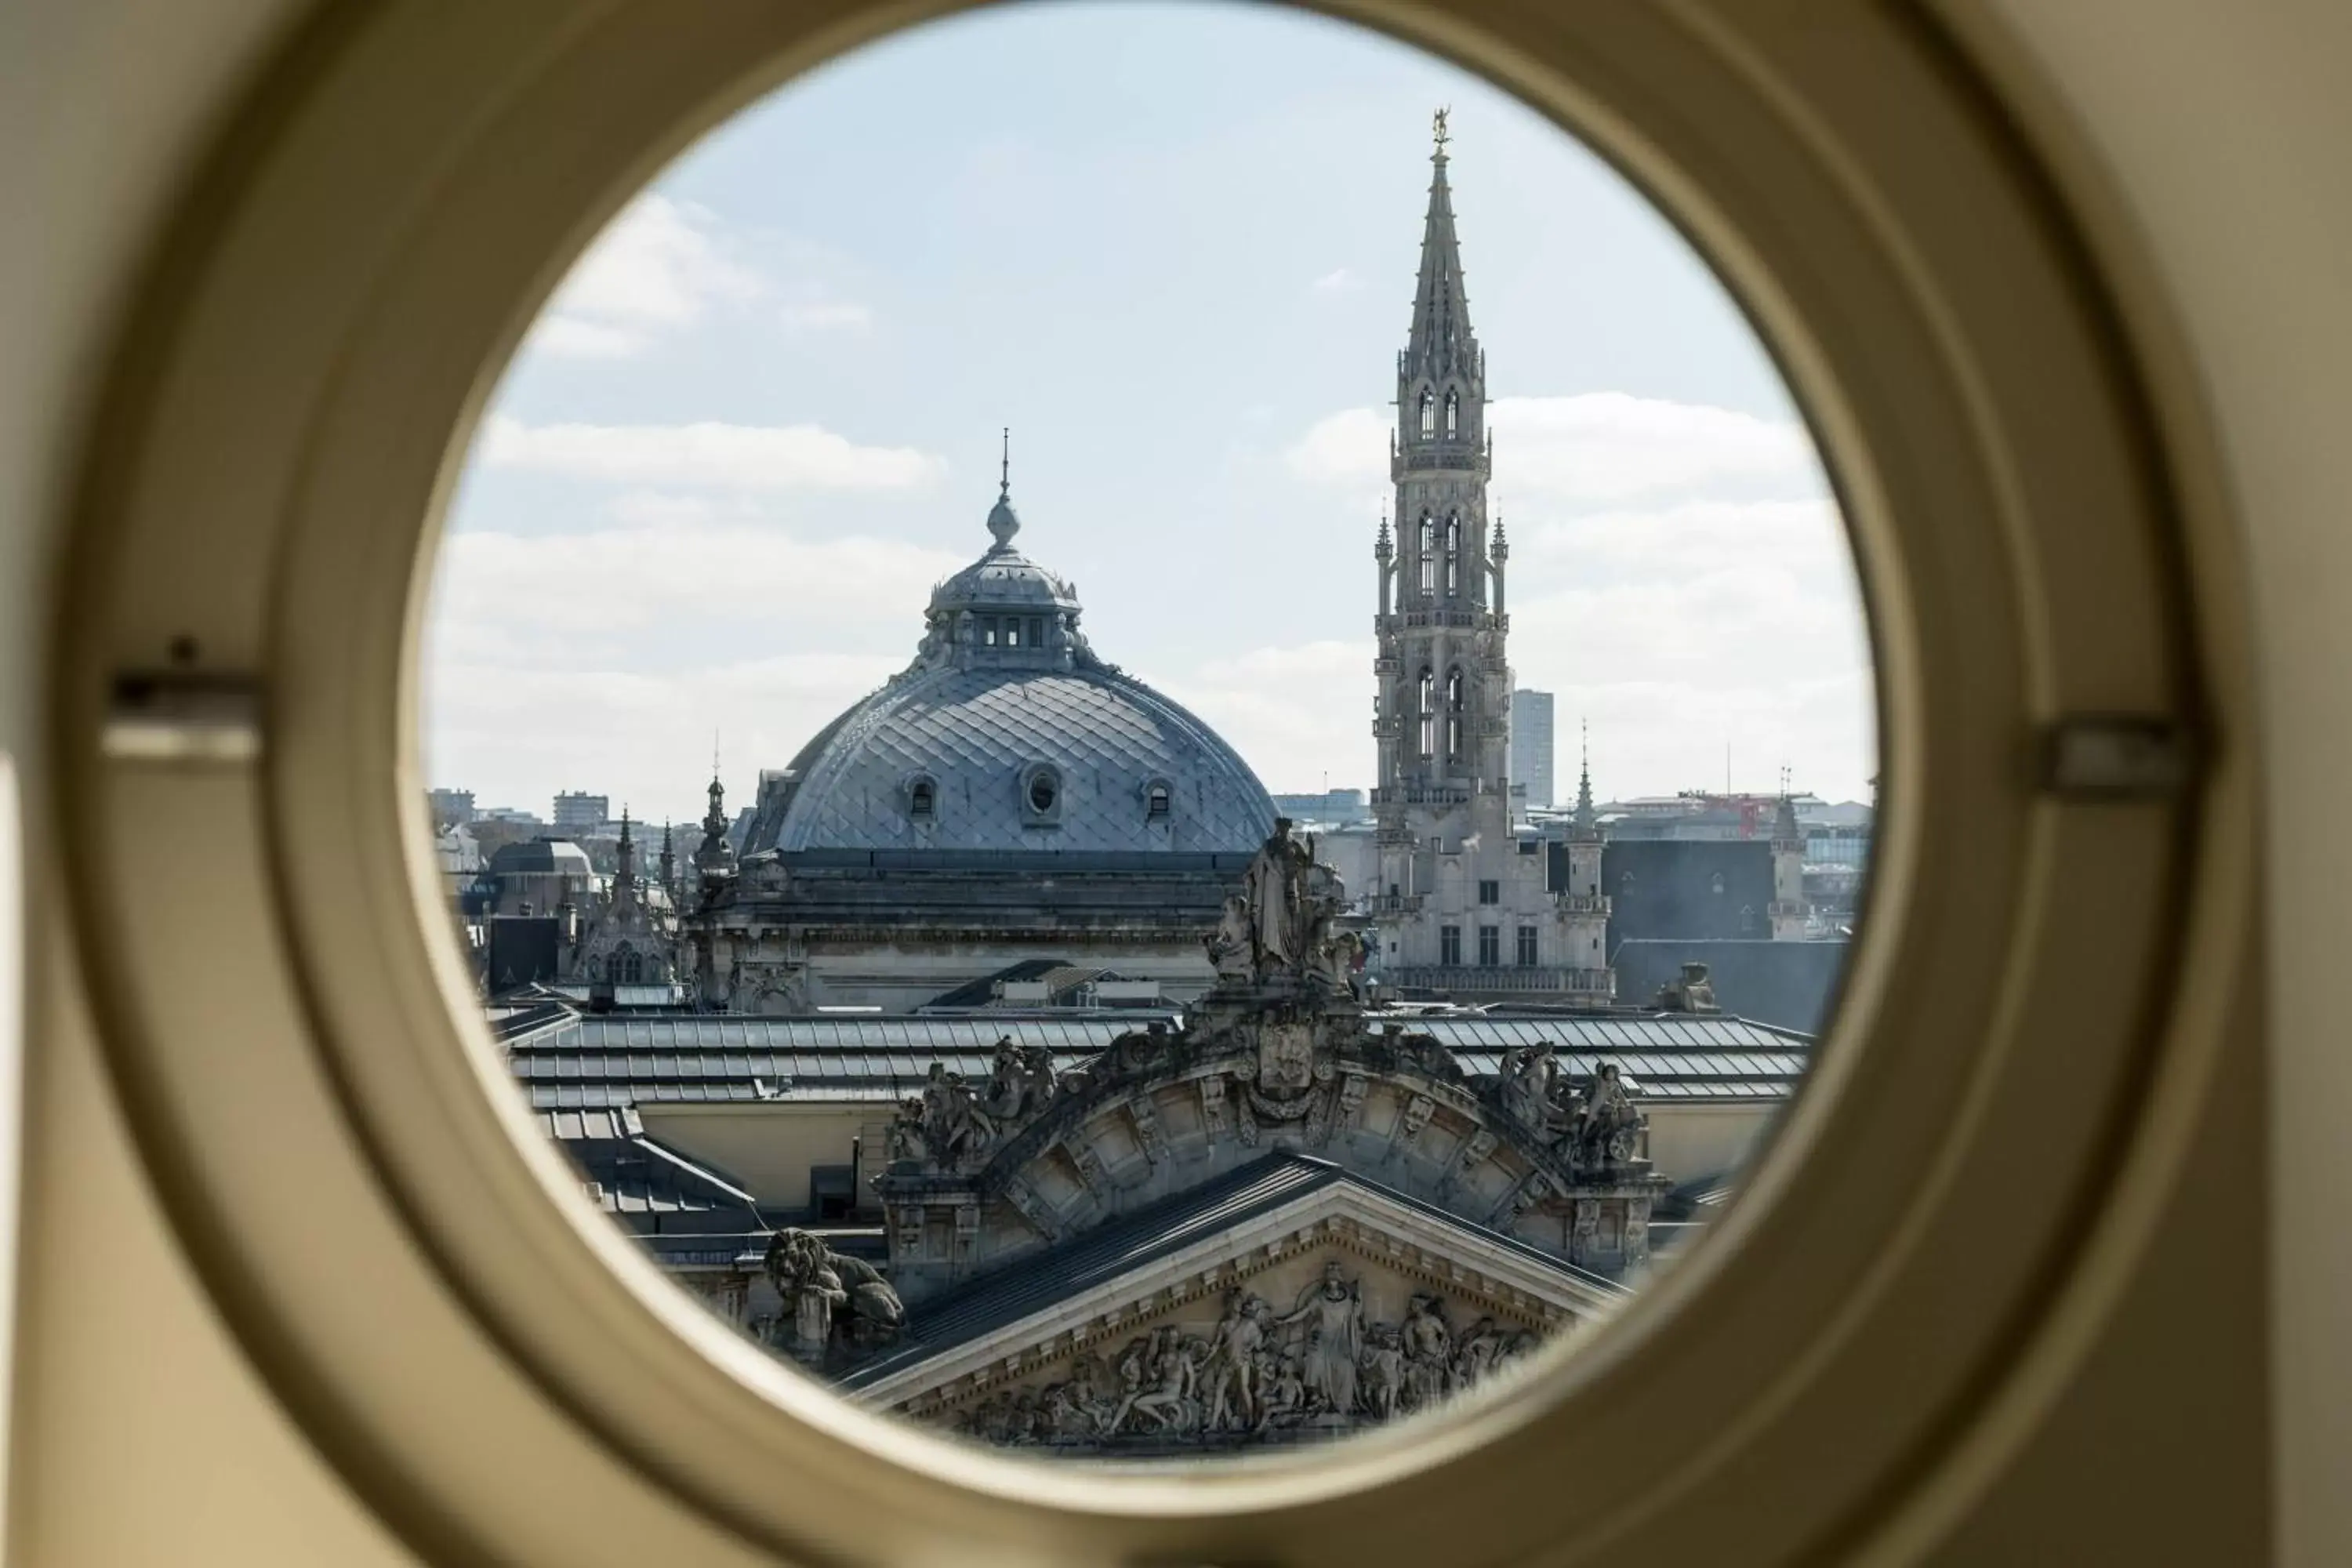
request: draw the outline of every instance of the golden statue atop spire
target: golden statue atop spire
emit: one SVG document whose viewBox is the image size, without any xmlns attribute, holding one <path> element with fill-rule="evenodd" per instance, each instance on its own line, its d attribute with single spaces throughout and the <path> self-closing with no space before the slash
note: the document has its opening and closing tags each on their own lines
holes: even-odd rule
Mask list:
<svg viewBox="0 0 2352 1568">
<path fill-rule="evenodd" d="M 1437 155 L 1444 156 L 1445 147 L 1450 141 L 1448 127 L 1449 107 L 1440 107 L 1433 112 L 1433 132 Z"/>
</svg>

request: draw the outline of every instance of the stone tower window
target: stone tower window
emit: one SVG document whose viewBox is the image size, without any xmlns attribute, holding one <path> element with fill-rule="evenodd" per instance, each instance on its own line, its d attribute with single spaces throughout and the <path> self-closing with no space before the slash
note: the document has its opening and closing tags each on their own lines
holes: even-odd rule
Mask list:
<svg viewBox="0 0 2352 1568">
<path fill-rule="evenodd" d="M 1444 398 L 1444 436 L 1449 438 L 1456 437 L 1459 433 L 1460 397 L 1457 391 L 1449 390 Z"/>
<path fill-rule="evenodd" d="M 1458 514 L 1453 514 L 1447 520 L 1445 532 L 1444 592 L 1449 597 L 1458 594 L 1460 585 L 1461 531 Z"/>
<path fill-rule="evenodd" d="M 1425 439 L 1435 434 L 1435 407 L 1433 395 L 1425 387 L 1420 395 L 1418 404 L 1418 422 L 1419 435 Z"/>
<path fill-rule="evenodd" d="M 1419 723 L 1418 754 L 1424 759 L 1433 756 L 1433 748 L 1435 702 L 1433 672 L 1424 667 L 1420 676 L 1418 712 Z"/>
<path fill-rule="evenodd" d="M 1436 552 L 1436 526 L 1433 517 L 1424 513 L 1420 522 L 1417 556 L 1420 591 L 1425 595 L 1434 592 L 1434 562 Z"/>
<path fill-rule="evenodd" d="M 1464 683 L 1461 670 L 1457 668 L 1449 674 L 1446 696 L 1447 721 L 1447 750 L 1449 757 L 1459 760 L 1464 752 Z"/>
</svg>

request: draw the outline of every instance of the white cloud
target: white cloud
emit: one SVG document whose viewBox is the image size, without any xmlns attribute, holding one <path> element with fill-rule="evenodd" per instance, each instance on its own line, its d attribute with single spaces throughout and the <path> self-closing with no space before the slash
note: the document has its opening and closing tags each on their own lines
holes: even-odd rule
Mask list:
<svg viewBox="0 0 2352 1568">
<path fill-rule="evenodd" d="M 1326 772 L 1337 785 L 1357 784 L 1371 767 L 1372 745 L 1369 731 L 1374 647 L 1370 641 L 1326 640 L 1299 645 L 1263 647 L 1234 657 L 1212 659 L 1165 681 L 1166 689 L 1194 710 L 1245 758 L 1272 792 L 1319 789 Z"/>
<path fill-rule="evenodd" d="M 628 359 L 646 347 L 647 337 L 637 330 L 572 316 L 550 315 L 542 317 L 532 330 L 528 342 L 530 350 L 566 359 Z"/>
<path fill-rule="evenodd" d="M 1606 392 L 1567 396 L 1498 398 L 1487 409 L 1496 451 L 1495 489 L 1514 501 L 1531 498 L 1579 506 L 1602 506 L 1714 490 L 1783 495 L 1817 493 L 1822 485 L 1811 441 L 1801 425 L 1716 407 Z M 1327 416 L 1311 426 L 1287 454 L 1292 471 L 1315 483 L 1352 487 L 1381 484 L 1387 479 L 1391 421 L 1379 410 L 1354 407 Z"/>
<path fill-rule="evenodd" d="M 1351 290 L 1361 286 L 1361 279 L 1349 268 L 1342 266 L 1316 279 L 1309 286 L 1312 292 L 1331 293 Z"/>
<path fill-rule="evenodd" d="M 761 293 L 759 275 L 735 258 L 730 244 L 715 214 L 650 191 L 639 196 L 598 237 L 567 277 L 531 333 L 530 347 L 551 355 L 577 358 L 627 358 L 643 352 L 661 336 L 693 324 L 715 303 L 745 301 Z"/>
<path fill-rule="evenodd" d="M 896 540 L 855 535 L 811 540 L 751 522 L 710 521 L 711 511 L 688 499 L 637 494 L 614 503 L 625 526 L 551 536 L 472 531 L 450 536 L 444 548 L 433 605 L 432 639 L 551 630 L 574 639 L 676 625 L 691 617 L 705 631 L 730 621 L 771 628 L 787 605 L 793 626 L 821 632 L 871 624 L 879 613 L 891 616 L 887 644 L 910 653 L 930 585 L 966 563 L 959 555 Z M 811 591 L 822 584 L 854 587 L 854 592 Z"/>
<path fill-rule="evenodd" d="M 779 317 L 787 330 L 796 332 L 843 331 L 863 331 L 870 328 L 873 321 L 872 310 L 863 304 L 843 301 L 814 301 L 785 306 Z"/>
<path fill-rule="evenodd" d="M 485 805 L 513 805 L 547 815 L 554 787 L 590 787 L 632 805 L 642 820 L 689 823 L 699 817 L 714 733 L 722 743 L 730 807 L 750 805 L 757 770 L 789 760 L 814 731 L 904 664 L 903 657 L 811 652 L 778 658 L 718 662 L 653 673 L 622 662 L 554 669 L 436 659 L 425 668 L 426 763 L 436 780 L 464 779 Z"/>
<path fill-rule="evenodd" d="M 590 781 L 653 816 L 692 816 L 713 731 L 743 765 L 730 774 L 730 788 L 748 790 L 756 767 L 779 765 L 836 714 L 908 663 L 931 584 L 965 563 L 961 555 L 884 538 L 796 538 L 740 504 L 647 492 L 621 497 L 608 509 L 619 525 L 556 536 L 468 531 L 447 540 L 428 614 L 424 649 L 424 732 L 435 777 L 468 779 L 487 804 L 518 804 L 545 813 L 551 780 Z"/>
<path fill-rule="evenodd" d="M 514 468 L 617 484 L 725 489 L 757 491 L 820 489 L 845 490 L 901 490 L 924 487 L 941 472 L 940 459 L 913 448 L 861 446 L 816 426 L 756 426 L 709 422 L 673 426 L 528 425 L 509 416 L 492 416 L 478 443 L 476 459 L 487 467 Z"/>
</svg>

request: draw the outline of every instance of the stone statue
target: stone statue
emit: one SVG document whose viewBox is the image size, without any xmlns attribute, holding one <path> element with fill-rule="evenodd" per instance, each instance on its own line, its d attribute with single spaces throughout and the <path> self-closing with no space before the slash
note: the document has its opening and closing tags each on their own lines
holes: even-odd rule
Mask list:
<svg viewBox="0 0 2352 1568">
<path fill-rule="evenodd" d="M 1357 1363 L 1362 1342 L 1364 1313 L 1358 1282 L 1345 1279 L 1339 1259 L 1327 1261 L 1322 1279 L 1303 1291 L 1295 1309 L 1278 1321 L 1285 1326 L 1304 1321 L 1307 1326 L 1307 1348 L 1302 1372 L 1307 1389 L 1337 1414 L 1352 1415 L 1357 1405 Z"/>
<path fill-rule="evenodd" d="M 1394 1418 L 1405 1386 L 1406 1370 L 1401 1327 L 1391 1322 L 1375 1325 L 1367 1332 L 1368 1346 L 1360 1368 L 1368 1414 L 1374 1419 L 1382 1422 Z"/>
<path fill-rule="evenodd" d="M 1220 978 L 1247 981 L 1255 977 L 1253 923 L 1249 903 L 1243 896 L 1234 895 L 1226 897 L 1219 927 L 1202 940 L 1211 962 Z"/>
<path fill-rule="evenodd" d="M 1227 1295 L 1225 1313 L 1216 1329 L 1203 1375 L 1204 1399 L 1203 1426 L 1210 1429 L 1249 1428 L 1259 1416 L 1258 1351 L 1267 1342 L 1267 1321 L 1272 1309 L 1261 1297 L 1236 1289 Z"/>
<path fill-rule="evenodd" d="M 1638 1144 L 1641 1119 L 1614 1062 L 1600 1062 L 1580 1106 L 1575 1131 L 1578 1163 L 1594 1168 L 1621 1163 L 1632 1158 Z"/>
<path fill-rule="evenodd" d="M 1129 1342 L 1119 1356 L 1116 1367 L 1118 1383 L 1117 1404 L 1102 1428 L 1106 1436 L 1118 1433 L 1131 1412 L 1148 1391 L 1152 1362 L 1152 1342 L 1150 1338 L 1139 1337 Z"/>
<path fill-rule="evenodd" d="M 1256 1431 L 1263 1432 L 1273 1426 L 1293 1425 L 1304 1413 L 1307 1395 L 1298 1358 L 1276 1352 L 1270 1347 L 1261 1352 L 1259 1376 L 1263 1394 Z"/>
<path fill-rule="evenodd" d="M 888 1160 L 894 1163 L 919 1162 L 924 1158 L 926 1152 L 923 1135 L 924 1102 L 920 1097 L 909 1097 L 902 1101 L 888 1129 Z"/>
<path fill-rule="evenodd" d="M 1299 868 L 1302 853 L 1290 835 L 1288 818 L 1277 818 L 1273 831 L 1244 875 L 1244 894 L 1252 921 L 1260 979 L 1269 972 L 1297 969 L 1304 957 L 1303 944 L 1298 942 L 1301 910 Z"/>
<path fill-rule="evenodd" d="M 1055 1088 L 1050 1052 L 1043 1046 L 1016 1047 L 1009 1036 L 996 1041 L 989 1087 L 982 1108 L 993 1131 L 1000 1133 L 1042 1110 L 1051 1099 Z"/>
<path fill-rule="evenodd" d="M 834 1253 L 818 1236 L 789 1227 L 772 1236 L 763 1260 L 763 1269 L 784 1305 L 786 1316 L 777 1321 L 778 1333 L 790 1332 L 789 1349 L 802 1359 L 822 1359 L 833 1346 L 840 1329 L 859 1344 L 875 1344 L 895 1336 L 905 1321 L 905 1309 L 895 1291 L 871 1264 Z"/>
<path fill-rule="evenodd" d="M 1354 932 L 1341 931 L 1317 942 L 1313 952 L 1312 973 L 1333 991 L 1353 994 L 1356 971 L 1364 950 L 1363 940 Z"/>
<path fill-rule="evenodd" d="M 1504 1347 L 1504 1337 L 1490 1316 L 1482 1316 L 1473 1327 L 1461 1337 L 1453 1363 L 1453 1386 L 1457 1389 L 1467 1388 L 1483 1377 L 1496 1363 Z"/>
<path fill-rule="evenodd" d="M 932 1062 L 919 1100 L 908 1102 L 919 1106 L 918 1134 L 926 1159 L 938 1169 L 952 1172 L 980 1158 L 994 1140 L 995 1123 L 960 1073 L 949 1071 L 941 1062 Z M 894 1128 L 893 1149 L 903 1142 L 902 1135 Z"/>
<path fill-rule="evenodd" d="M 1452 1388 L 1451 1373 L 1452 1330 L 1444 1320 L 1443 1300 L 1428 1292 L 1413 1295 L 1402 1332 L 1406 1366 L 1406 1392 L 1412 1409 L 1427 1408 L 1443 1400 Z"/>
<path fill-rule="evenodd" d="M 1555 1108 L 1555 1095 L 1561 1072 L 1550 1042 L 1540 1042 L 1517 1052 L 1504 1078 L 1503 1096 L 1506 1106 L 1515 1119 L 1546 1139 L 1550 1135 Z"/>
<path fill-rule="evenodd" d="M 1201 1343 L 1168 1325 L 1154 1334 L 1150 1367 L 1154 1385 L 1129 1402 L 1135 1414 L 1151 1415 L 1159 1424 L 1157 1431 L 1183 1433 L 1202 1426 L 1202 1411 L 1193 1393 Z"/>
</svg>

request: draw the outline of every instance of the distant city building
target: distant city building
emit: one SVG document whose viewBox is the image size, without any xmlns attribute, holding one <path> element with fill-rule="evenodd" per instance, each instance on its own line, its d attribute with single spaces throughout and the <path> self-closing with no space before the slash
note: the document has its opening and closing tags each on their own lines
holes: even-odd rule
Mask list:
<svg viewBox="0 0 2352 1568">
<path fill-rule="evenodd" d="M 498 806 L 478 809 L 474 819 L 479 822 L 506 824 L 517 826 L 543 828 L 549 826 L 544 819 L 530 811 L 509 806 Z"/>
<path fill-rule="evenodd" d="M 1527 806 L 1550 807 L 1555 798 L 1554 770 L 1555 761 L 1554 694 L 1525 688 L 1513 690 L 1510 697 L 1509 778 L 1513 790 L 1521 795 Z"/>
<path fill-rule="evenodd" d="M 600 876 L 584 849 L 569 839 L 550 835 L 502 846 L 484 864 L 471 899 L 483 913 L 482 980 L 494 998 L 533 987 L 551 989 L 591 1005 L 675 1005 L 686 999 L 679 982 L 676 858 L 670 832 L 662 833 L 657 874 L 649 879 L 640 870 L 635 825 L 625 814 L 615 846 L 615 870 L 609 879 Z"/>
<path fill-rule="evenodd" d="M 436 827 L 462 826 L 471 824 L 476 818 L 475 795 L 469 790 L 435 788 L 429 792 L 430 807 Z"/>
<path fill-rule="evenodd" d="M 611 816 L 609 796 L 581 792 L 563 792 L 554 796 L 551 823 L 559 833 L 572 835 L 600 835 Z"/>
<path fill-rule="evenodd" d="M 1276 811 L 1298 825 L 1342 826 L 1370 819 L 1365 792 L 1360 789 L 1340 788 L 1308 794 L 1276 794 L 1271 796 Z"/>
</svg>

